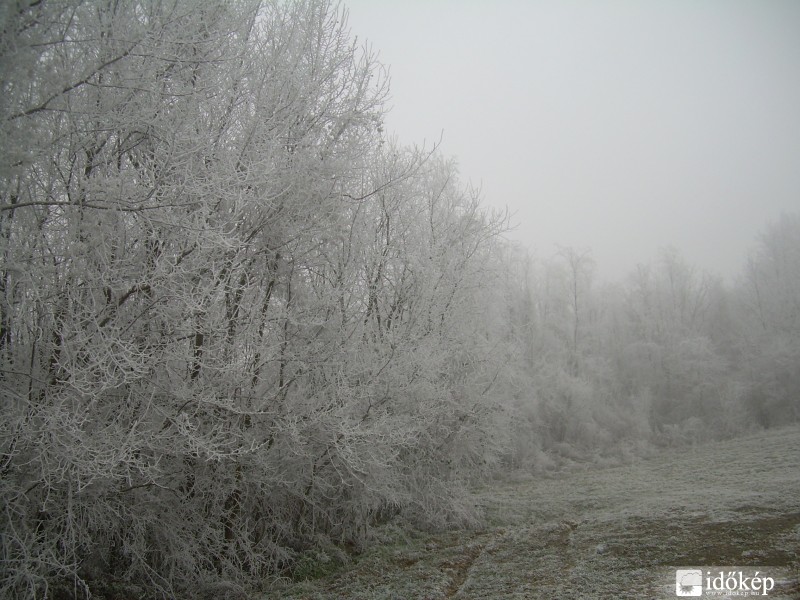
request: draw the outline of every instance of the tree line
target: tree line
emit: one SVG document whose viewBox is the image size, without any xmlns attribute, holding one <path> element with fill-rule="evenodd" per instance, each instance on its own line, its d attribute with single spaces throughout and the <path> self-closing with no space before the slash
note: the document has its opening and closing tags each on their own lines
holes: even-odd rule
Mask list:
<svg viewBox="0 0 800 600">
<path fill-rule="evenodd" d="M 591 254 L 564 247 L 553 260 L 537 261 L 503 239 L 508 217 L 482 208 L 478 192 L 460 181 L 457 166 L 437 149 L 402 145 L 383 132 L 389 78 L 372 51 L 350 35 L 345 9 L 325 0 L 83 2 L 11 2 L 2 7 L 0 203 L 0 493 L 3 505 L 1 590 L 10 597 L 85 597 L 116 582 L 137 586 L 144 597 L 172 597 L 221 580 L 250 586 L 293 571 L 312 550 L 363 547 L 371 526 L 399 513 L 424 528 L 474 524 L 480 519 L 468 486 L 505 469 L 542 469 L 592 454 L 614 460 L 655 445 L 683 443 L 798 419 L 800 218 L 788 214 L 767 230 L 738 287 L 729 290 L 670 251 L 620 285 L 596 288 Z"/>
<path fill-rule="evenodd" d="M 746 430 L 796 423 L 800 420 L 800 369 L 800 214 L 784 214 L 765 228 L 736 282 L 727 285 L 719 278 L 693 266 L 672 248 L 665 248 L 650 262 L 640 264 L 621 282 L 599 284 L 593 280 L 595 267 L 589 252 L 564 247 L 549 260 L 533 261 L 525 251 L 513 248 L 505 267 L 510 270 L 506 322 L 516 370 L 524 375 L 524 389 L 510 400 L 524 418 L 512 447 L 512 463 L 543 468 L 590 460 L 611 462 L 652 453 L 657 447 L 693 444 L 734 436 Z"/>
</svg>

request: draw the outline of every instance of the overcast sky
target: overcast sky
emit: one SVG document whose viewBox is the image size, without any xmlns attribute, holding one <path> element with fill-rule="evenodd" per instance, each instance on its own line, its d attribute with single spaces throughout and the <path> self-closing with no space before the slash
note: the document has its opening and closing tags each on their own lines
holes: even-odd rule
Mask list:
<svg viewBox="0 0 800 600">
<path fill-rule="evenodd" d="M 481 185 L 487 206 L 509 206 L 519 227 L 510 237 L 526 243 L 539 258 L 553 255 L 556 244 L 592 249 L 602 279 L 621 279 L 638 263 L 652 260 L 661 246 L 673 245 L 693 264 L 729 278 L 738 273 L 757 234 L 783 211 L 800 211 L 800 0 L 661 0 L 597 1 L 533 0 L 343 0 L 350 11 L 351 33 L 370 43 L 390 69 L 392 100 L 386 127 L 406 143 L 433 142 L 443 134 L 443 152 L 458 157 L 462 179 Z"/>
</svg>

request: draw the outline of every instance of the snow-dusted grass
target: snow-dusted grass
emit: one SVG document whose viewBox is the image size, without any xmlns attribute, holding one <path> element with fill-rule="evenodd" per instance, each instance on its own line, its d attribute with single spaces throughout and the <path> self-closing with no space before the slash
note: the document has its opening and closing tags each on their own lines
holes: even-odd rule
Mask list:
<svg viewBox="0 0 800 600">
<path fill-rule="evenodd" d="M 778 566 L 791 575 L 769 598 L 799 598 L 800 586 L 796 579 L 800 566 L 800 429 L 795 427 L 766 432 L 691 449 L 671 450 L 644 461 L 618 467 L 586 470 L 486 486 L 477 492 L 477 501 L 485 509 L 487 526 L 479 531 L 432 534 L 405 532 L 393 524 L 378 532 L 383 540 L 344 570 L 317 580 L 278 587 L 268 598 L 324 598 L 384 599 L 631 598 L 676 597 L 671 589 L 674 566 Z"/>
</svg>

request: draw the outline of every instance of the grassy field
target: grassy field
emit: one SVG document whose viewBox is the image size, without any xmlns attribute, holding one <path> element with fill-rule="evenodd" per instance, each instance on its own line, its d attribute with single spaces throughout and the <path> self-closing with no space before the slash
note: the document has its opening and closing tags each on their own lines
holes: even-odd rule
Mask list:
<svg viewBox="0 0 800 600">
<path fill-rule="evenodd" d="M 486 525 L 480 530 L 428 534 L 404 531 L 390 524 L 376 533 L 383 540 L 342 569 L 316 579 L 277 586 L 266 598 L 395 600 L 420 599 L 477 599 L 675 598 L 675 567 L 764 567 L 777 581 L 768 598 L 800 599 L 800 429 L 795 427 L 765 432 L 696 448 L 666 451 L 653 458 L 620 467 L 584 470 L 493 485 L 479 491 L 478 500 L 486 512 Z"/>
</svg>

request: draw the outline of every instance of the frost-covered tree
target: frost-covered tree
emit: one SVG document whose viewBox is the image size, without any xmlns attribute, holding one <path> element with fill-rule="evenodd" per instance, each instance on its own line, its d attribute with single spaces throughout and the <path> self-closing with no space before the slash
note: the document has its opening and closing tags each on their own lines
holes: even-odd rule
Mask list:
<svg viewBox="0 0 800 600">
<path fill-rule="evenodd" d="M 748 409 L 751 418 L 764 427 L 800 420 L 799 392 L 800 338 L 800 214 L 785 214 L 769 225 L 759 237 L 759 245 L 751 255 L 738 285 L 736 311 L 739 316 L 741 370 L 746 376 Z"/>
<path fill-rule="evenodd" d="M 739 385 L 731 373 L 729 360 L 720 343 L 731 336 L 719 334 L 727 319 L 722 311 L 724 292 L 716 279 L 699 273 L 672 250 L 664 251 L 658 261 L 638 267 L 625 285 L 607 285 L 591 289 L 591 265 L 587 256 L 566 248 L 552 261 L 535 262 L 512 255 L 506 261 L 514 274 L 506 279 L 510 321 L 526 324 L 524 336 L 512 336 L 508 344 L 518 344 L 518 353 L 526 358 L 514 363 L 528 392 L 515 402 L 514 452 L 509 461 L 517 465 L 526 460 L 540 466 L 550 462 L 539 451 L 556 459 L 587 460 L 592 456 L 634 452 L 649 441 L 692 441 L 685 429 L 705 430 L 705 438 L 724 435 L 741 426 Z"/>
<path fill-rule="evenodd" d="M 731 426 L 727 414 L 737 400 L 737 391 L 730 378 L 729 367 L 722 348 L 718 346 L 712 334 L 715 316 L 719 309 L 720 283 L 710 275 L 699 272 L 672 249 L 665 249 L 655 263 L 639 266 L 628 280 L 625 309 L 629 327 L 623 361 L 620 365 L 620 375 L 630 389 L 647 398 L 650 405 L 650 426 L 661 433 L 667 425 L 667 438 L 675 437 L 681 428 L 703 422 L 707 438 L 726 434 Z"/>
<path fill-rule="evenodd" d="M 58 588 L 83 598 L 105 580 L 127 581 L 165 595 L 181 595 L 187 587 L 224 578 L 249 583 L 279 573 L 320 540 L 360 543 L 369 522 L 388 507 L 402 508 L 423 522 L 439 524 L 475 516 L 462 499 L 460 486 L 492 459 L 496 416 L 489 391 L 497 370 L 481 317 L 491 294 L 496 239 L 505 221 L 482 211 L 475 193 L 459 184 L 454 167 L 434 153 L 400 148 L 381 137 L 387 84 L 383 67 L 348 32 L 344 11 L 323 0 L 295 2 L 7 2 L 1 9 L 0 106 L 0 379 L 2 383 L 2 591 L 40 597 Z"/>
</svg>

